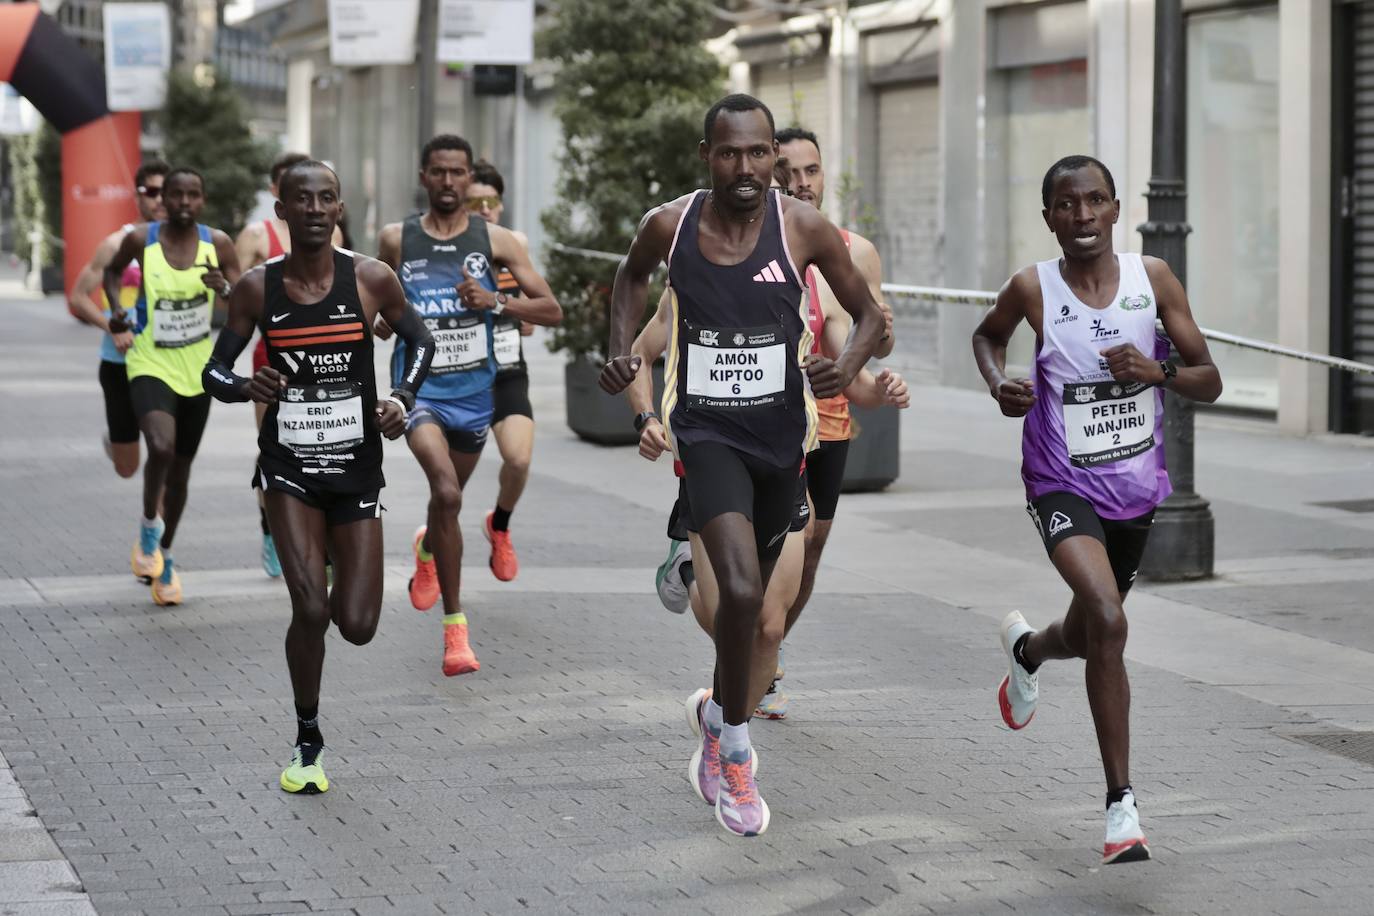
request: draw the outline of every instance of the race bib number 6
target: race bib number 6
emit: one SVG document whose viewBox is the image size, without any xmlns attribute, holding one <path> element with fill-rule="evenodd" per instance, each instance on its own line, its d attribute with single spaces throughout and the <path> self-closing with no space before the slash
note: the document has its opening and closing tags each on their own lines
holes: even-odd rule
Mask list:
<svg viewBox="0 0 1374 916">
<path fill-rule="evenodd" d="M 688 325 L 684 335 L 687 342 L 686 403 L 688 407 L 714 409 L 743 409 L 764 407 L 781 403 L 784 396 L 788 347 L 780 328 L 724 329 L 697 327 Z"/>
</svg>

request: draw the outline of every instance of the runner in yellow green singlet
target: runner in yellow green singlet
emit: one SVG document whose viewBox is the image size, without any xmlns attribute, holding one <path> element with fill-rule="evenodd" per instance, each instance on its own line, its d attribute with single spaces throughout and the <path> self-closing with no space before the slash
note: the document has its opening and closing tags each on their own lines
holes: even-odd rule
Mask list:
<svg viewBox="0 0 1374 916">
<path fill-rule="evenodd" d="M 132 330 L 135 340 L 126 355 L 130 396 L 148 452 L 144 468 L 143 512 L 139 538 L 130 555 L 133 573 L 151 581 L 153 599 L 158 605 L 180 604 L 183 591 L 172 560 L 171 546 L 186 500 L 190 469 L 208 418 L 210 397 L 202 387 L 201 372 L 211 352 L 211 318 L 215 306 L 222 307 L 240 272 L 233 244 L 224 232 L 197 223 L 204 201 L 204 181 L 194 169 L 173 168 L 164 181 L 165 221 L 138 224 L 129 231 L 104 272 L 103 282 L 109 302 L 117 302 L 120 277 L 126 265 L 138 260 L 142 270 L 142 285 L 134 311 L 113 311 L 110 321 L 111 330 Z"/>
</svg>

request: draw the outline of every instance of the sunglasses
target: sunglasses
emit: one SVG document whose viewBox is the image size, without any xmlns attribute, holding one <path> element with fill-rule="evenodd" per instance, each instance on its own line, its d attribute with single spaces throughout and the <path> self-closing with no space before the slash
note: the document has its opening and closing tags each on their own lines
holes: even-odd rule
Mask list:
<svg viewBox="0 0 1374 916">
<path fill-rule="evenodd" d="M 136 188 L 140 194 L 151 199 L 156 199 L 161 196 L 162 190 L 162 186 L 149 186 L 140 185 Z"/>
<path fill-rule="evenodd" d="M 501 205 L 502 201 L 500 196 L 483 196 L 479 197 L 471 197 L 466 199 L 465 204 L 466 209 L 472 212 L 479 212 L 483 209 L 494 209 Z"/>
</svg>

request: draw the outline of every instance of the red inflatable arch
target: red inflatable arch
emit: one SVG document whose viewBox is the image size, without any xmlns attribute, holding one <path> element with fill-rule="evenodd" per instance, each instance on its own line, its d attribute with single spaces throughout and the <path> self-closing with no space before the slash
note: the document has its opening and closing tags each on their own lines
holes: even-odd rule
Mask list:
<svg viewBox="0 0 1374 916">
<path fill-rule="evenodd" d="M 49 16 L 41 12 L 37 3 L 0 4 L 0 81 L 11 83 L 62 135 L 63 225 L 65 287 L 69 290 L 101 239 L 123 224 L 138 219 L 132 178 L 140 162 L 139 139 L 141 117 L 139 112 L 111 114 L 107 107 L 103 69 Z"/>
</svg>

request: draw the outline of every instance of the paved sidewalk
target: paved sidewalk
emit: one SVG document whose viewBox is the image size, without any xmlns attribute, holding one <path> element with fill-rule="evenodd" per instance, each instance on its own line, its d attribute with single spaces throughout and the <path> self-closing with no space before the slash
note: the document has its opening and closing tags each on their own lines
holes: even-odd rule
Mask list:
<svg viewBox="0 0 1374 916">
<path fill-rule="evenodd" d="M 1078 663 L 1046 667 L 1035 724 L 1015 735 L 1000 725 L 993 691 L 1004 669 L 995 623 L 1013 605 L 1038 624 L 1060 613 L 1066 598 L 1023 513 L 1015 461 L 1018 430 L 982 395 L 922 387 L 904 425 L 903 478 L 886 493 L 844 497 L 817 596 L 788 644 L 789 720 L 752 726 L 774 823 L 758 840 L 729 838 L 689 789 L 682 699 L 709 676 L 711 650 L 692 621 L 659 608 L 650 584 L 674 487 L 667 464 L 577 442 L 563 427 L 559 357 L 533 352 L 538 438 L 532 483 L 512 522 L 522 576 L 507 586 L 487 572 L 479 520 L 494 499 L 497 452 L 486 455 L 467 493 L 465 575 L 480 673 L 450 680 L 439 673 L 440 621 L 410 608 L 404 594 L 409 537 L 424 512 L 424 481 L 402 444 L 387 445 L 388 590 L 377 640 L 361 650 L 331 636 L 321 712 L 333 787 L 324 797 L 287 797 L 274 784 L 295 732 L 281 643 L 288 614 L 284 587 L 257 569 L 257 514 L 247 485 L 254 449 L 249 407 L 215 405 L 176 550 L 188 603 L 159 610 L 126 571 L 139 485 L 115 478 L 101 453 L 95 336 L 48 303 L 0 302 L 0 607 L 8 638 L 0 644 L 0 753 L 73 872 L 41 878 L 46 904 L 0 902 L 16 912 L 183 913 L 391 912 L 1126 913 L 1367 913 L 1374 879 L 1374 764 L 1322 750 L 1298 736 L 1374 730 L 1370 612 L 1374 515 L 1315 504 L 1372 496 L 1374 451 L 1365 441 L 1284 439 L 1262 424 L 1204 417 L 1199 426 L 1198 485 L 1217 511 L 1219 579 L 1203 584 L 1140 587 L 1131 598 L 1134 774 L 1155 863 L 1100 869 L 1103 782 Z M 0 818 L 0 854 L 16 844 Z"/>
</svg>

